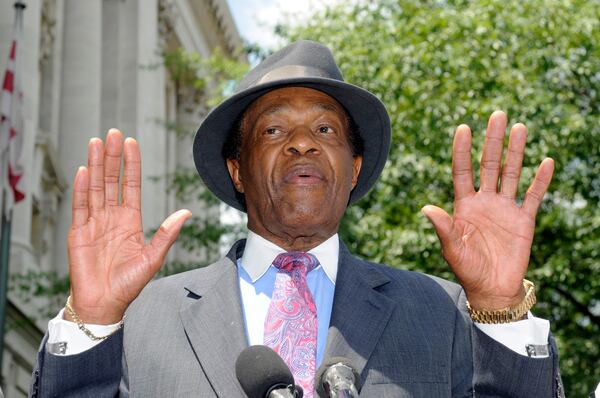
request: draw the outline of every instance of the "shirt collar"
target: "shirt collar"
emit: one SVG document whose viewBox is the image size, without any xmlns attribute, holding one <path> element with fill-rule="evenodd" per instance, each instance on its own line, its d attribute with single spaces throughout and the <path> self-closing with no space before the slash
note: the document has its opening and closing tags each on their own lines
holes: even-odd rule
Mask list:
<svg viewBox="0 0 600 398">
<path fill-rule="evenodd" d="M 250 277 L 253 283 L 255 282 L 265 274 L 278 254 L 286 252 L 282 248 L 253 232 L 249 230 L 243 255 L 240 260 L 241 265 Z M 339 253 L 339 241 L 338 234 L 336 233 L 319 245 L 308 252 L 314 255 L 318 260 L 328 278 L 335 284 L 337 274 Z"/>
</svg>

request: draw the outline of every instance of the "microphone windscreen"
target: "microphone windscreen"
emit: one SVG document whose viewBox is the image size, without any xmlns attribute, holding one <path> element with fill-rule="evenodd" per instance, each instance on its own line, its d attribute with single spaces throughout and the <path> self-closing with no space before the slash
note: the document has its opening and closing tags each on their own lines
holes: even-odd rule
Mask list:
<svg viewBox="0 0 600 398">
<path fill-rule="evenodd" d="M 236 376 L 248 398 L 265 398 L 270 391 L 275 387 L 284 387 L 294 384 L 294 379 L 292 374 L 288 367 L 281 357 L 270 348 L 263 345 L 254 345 L 243 350 L 238 357 L 236 361 Z"/>
</svg>

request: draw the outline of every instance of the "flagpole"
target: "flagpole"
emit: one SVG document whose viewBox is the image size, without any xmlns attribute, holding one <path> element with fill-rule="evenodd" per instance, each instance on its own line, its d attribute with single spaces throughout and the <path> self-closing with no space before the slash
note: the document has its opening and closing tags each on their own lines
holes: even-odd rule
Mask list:
<svg viewBox="0 0 600 398">
<path fill-rule="evenodd" d="M 9 276 L 9 266 L 11 226 L 11 220 L 7 218 L 4 210 L 4 206 L 2 206 L 2 222 L 0 242 L 0 249 L 1 257 L 0 261 L 1 267 L 1 278 L 2 282 L 0 285 L 0 369 L 2 369 L 4 349 L 4 344 L 5 326 L 7 307 L 8 280 Z M 4 193 L 3 196 L 3 203 L 5 202 Z"/>
<path fill-rule="evenodd" d="M 7 306 L 8 281 L 9 275 L 9 260 L 12 211 L 11 207 L 8 215 L 5 208 L 7 201 L 5 189 L 2 189 L 2 220 L 0 240 L 0 265 L 1 269 L 0 276 L 0 377 L 3 363 L 4 345 L 4 337 Z M 22 24 L 22 11 L 26 8 L 26 4 L 22 1 L 15 1 L 14 5 L 15 11 L 15 25 Z M 7 173 L 8 169 L 8 157 L 5 157 L 5 161 L 2 168 L 2 173 Z M 7 178 L 4 174 L 1 178 Z"/>
</svg>

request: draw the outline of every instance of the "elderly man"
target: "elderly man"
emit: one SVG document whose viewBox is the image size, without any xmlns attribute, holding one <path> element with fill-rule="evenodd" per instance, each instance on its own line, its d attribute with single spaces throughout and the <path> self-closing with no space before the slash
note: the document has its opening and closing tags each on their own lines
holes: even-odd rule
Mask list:
<svg viewBox="0 0 600 398">
<path fill-rule="evenodd" d="M 444 256 L 463 287 L 425 275 L 390 268 L 353 257 L 336 235 L 346 206 L 365 195 L 377 179 L 385 163 L 390 142 L 389 118 L 383 105 L 373 94 L 344 82 L 329 50 L 316 42 L 299 41 L 268 57 L 245 77 L 235 94 L 213 110 L 199 128 L 193 147 L 196 166 L 207 187 L 224 202 L 248 213 L 248 238 L 235 244 L 227 256 L 213 265 L 148 283 L 157 271 L 190 211 L 182 210 L 169 216 L 147 246 L 144 242 L 140 213 L 140 156 L 136 142 L 111 129 L 105 140 L 91 139 L 88 150 L 88 168 L 80 167 L 74 180 L 72 226 L 68 239 L 72 289 L 64 311 L 51 322 L 34 371 L 33 396 L 175 396 L 234 397 L 245 396 L 235 377 L 234 362 L 248 344 L 268 344 L 286 361 L 308 398 L 314 396 L 314 373 L 327 357 L 347 357 L 359 371 L 363 397 L 561 396 L 556 350 L 544 321 L 533 317 L 529 311 L 535 302 L 534 285 L 523 278 L 527 269 L 537 209 L 552 177 L 553 161 L 543 160 L 521 207 L 515 201 L 527 130 L 520 123 L 512 127 L 505 162 L 501 164 L 507 117 L 500 111 L 490 117 L 482 159 L 480 191 L 474 191 L 470 157 L 471 135 L 467 125 L 457 128 L 453 150 L 453 175 L 456 199 L 453 217 L 434 205 L 422 210 L 433 223 L 441 241 Z M 118 183 L 122 153 L 124 157 L 121 204 Z"/>
</svg>

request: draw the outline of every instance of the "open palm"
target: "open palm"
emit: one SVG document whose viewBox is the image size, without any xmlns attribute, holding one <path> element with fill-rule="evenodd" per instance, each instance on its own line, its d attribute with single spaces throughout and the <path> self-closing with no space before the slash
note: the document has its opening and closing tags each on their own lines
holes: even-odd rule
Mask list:
<svg viewBox="0 0 600 398">
<path fill-rule="evenodd" d="M 121 319 L 127 307 L 159 269 L 168 250 L 177 237 L 184 221 L 192 214 L 185 209 L 174 213 L 165 220 L 149 244 L 145 243 L 143 232 L 140 207 L 141 185 L 141 170 L 139 149 L 135 140 L 129 138 L 123 142 L 122 134 L 113 128 L 107 134 L 106 147 L 98 137 L 91 140 L 88 147 L 88 168 L 80 167 L 76 175 L 73 187 L 72 223 L 68 238 L 68 245 L 72 300 L 74 309 L 85 323 L 106 324 L 114 323 Z M 119 179 L 123 151 L 124 155 L 124 167 L 121 185 L 121 200 L 119 204 Z"/>
<path fill-rule="evenodd" d="M 433 224 L 440 239 L 444 257 L 462 285 L 472 306 L 476 308 L 499 309 L 519 303 L 524 295 L 522 280 L 527 270 L 534 231 L 537 210 L 552 178 L 553 170 L 553 159 L 545 159 L 541 164 L 521 206 L 515 202 L 521 170 L 526 138 L 526 127 L 518 123 L 511 128 L 506 159 L 502 166 L 503 141 L 507 123 L 506 115 L 498 110 L 491 115 L 488 125 L 480 169 L 480 191 L 474 191 L 471 161 L 471 134 L 468 126 L 462 125 L 457 128 L 453 146 L 453 179 L 455 191 L 454 213 L 452 217 L 440 208 L 429 205 L 424 207 L 423 211 Z"/>
</svg>

